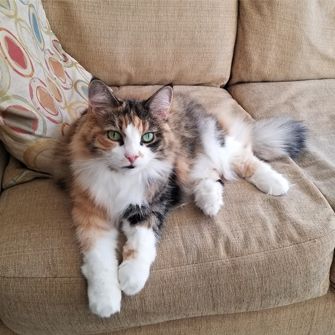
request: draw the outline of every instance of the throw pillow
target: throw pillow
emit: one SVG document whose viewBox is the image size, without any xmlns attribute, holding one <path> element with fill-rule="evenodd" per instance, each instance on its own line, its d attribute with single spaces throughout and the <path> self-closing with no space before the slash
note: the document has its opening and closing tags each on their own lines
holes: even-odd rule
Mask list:
<svg viewBox="0 0 335 335">
<path fill-rule="evenodd" d="M 53 160 L 52 154 L 58 138 L 63 134 L 66 129 L 87 107 L 87 88 L 91 75 L 75 60 L 63 50 L 59 41 L 51 30 L 40 0 L 6 0 L 0 2 L 0 138 L 9 152 L 28 167 L 34 170 L 48 173 L 52 171 Z"/>
</svg>

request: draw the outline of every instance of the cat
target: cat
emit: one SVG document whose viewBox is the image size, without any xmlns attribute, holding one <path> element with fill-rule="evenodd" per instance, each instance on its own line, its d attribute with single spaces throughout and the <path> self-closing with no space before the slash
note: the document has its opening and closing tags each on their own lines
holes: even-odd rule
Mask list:
<svg viewBox="0 0 335 335">
<path fill-rule="evenodd" d="M 185 195 L 192 196 L 197 206 L 208 216 L 216 216 L 223 204 L 224 181 L 240 176 L 267 194 L 278 196 L 287 193 L 290 183 L 266 162 L 284 156 L 296 157 L 304 147 L 306 129 L 302 123 L 288 118 L 273 118 L 254 122 L 211 115 L 205 111 L 205 107 L 183 94 L 173 96 L 173 85 L 163 86 L 146 101 L 120 100 L 104 82 L 95 78 L 90 81 L 88 92 L 89 108 L 72 126 L 62 146 L 62 164 L 65 175 L 69 188 L 72 201 L 72 215 L 77 237 L 83 257 L 82 273 L 87 278 L 89 306 L 91 311 L 101 317 L 109 317 L 121 309 L 121 291 L 128 295 L 134 295 L 142 289 L 148 279 L 151 266 L 156 256 L 156 247 L 166 215 L 172 207 L 178 204 Z M 120 228 L 124 233 L 127 239 L 122 252 L 122 263 L 118 264 L 116 252 Z"/>
</svg>

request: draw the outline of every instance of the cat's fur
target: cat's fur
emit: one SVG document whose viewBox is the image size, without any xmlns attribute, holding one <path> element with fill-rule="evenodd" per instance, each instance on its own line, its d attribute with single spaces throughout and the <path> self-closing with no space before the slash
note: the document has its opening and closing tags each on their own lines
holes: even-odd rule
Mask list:
<svg viewBox="0 0 335 335">
<path fill-rule="evenodd" d="M 288 181 L 264 161 L 287 155 L 296 156 L 304 146 L 305 128 L 301 123 L 287 118 L 270 119 L 252 123 L 238 119 L 230 120 L 209 115 L 201 105 L 185 96 L 175 96 L 172 109 L 173 90 L 172 86 L 164 86 L 146 101 L 120 101 L 102 81 L 95 79 L 89 84 L 89 108 L 72 127 L 63 150 L 63 167 L 70 167 L 66 173 L 73 204 L 72 214 L 83 257 L 82 272 L 87 279 L 89 304 L 92 312 L 102 317 L 107 317 L 120 311 L 121 291 L 128 295 L 136 294 L 143 288 L 149 276 L 150 267 L 156 257 L 156 244 L 166 215 L 170 208 L 178 202 L 182 194 L 192 195 L 196 204 L 206 215 L 215 216 L 223 204 L 224 181 L 239 176 L 244 178 L 265 193 L 278 196 L 286 193 L 290 187 Z M 117 241 L 119 228 L 125 233 L 127 240 L 123 248 L 123 262 L 118 264 L 116 254 Z M 156 133 L 154 141 L 148 144 L 143 143 L 142 135 L 148 131 Z M 107 137 L 108 130 L 117 130 L 122 136 L 122 140 L 114 141 Z"/>
</svg>

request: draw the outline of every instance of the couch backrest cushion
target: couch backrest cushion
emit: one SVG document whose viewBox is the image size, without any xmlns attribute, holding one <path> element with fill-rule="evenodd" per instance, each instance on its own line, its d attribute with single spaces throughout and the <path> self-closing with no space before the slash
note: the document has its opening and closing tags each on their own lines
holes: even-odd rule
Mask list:
<svg viewBox="0 0 335 335">
<path fill-rule="evenodd" d="M 260 1 L 249 1 L 241 0 L 239 4 L 239 14 L 237 38 L 233 62 L 231 83 L 255 81 L 276 81 L 335 78 L 335 0 L 282 0 Z"/>
<path fill-rule="evenodd" d="M 107 0 L 43 0 L 46 13 L 52 28 L 66 50 L 94 75 L 104 80 L 111 85 L 140 84 L 162 84 L 172 82 L 176 84 L 200 84 L 218 86 L 226 83 L 230 75 L 231 64 L 236 34 L 237 18 L 237 0 L 168 0 Z"/>
</svg>

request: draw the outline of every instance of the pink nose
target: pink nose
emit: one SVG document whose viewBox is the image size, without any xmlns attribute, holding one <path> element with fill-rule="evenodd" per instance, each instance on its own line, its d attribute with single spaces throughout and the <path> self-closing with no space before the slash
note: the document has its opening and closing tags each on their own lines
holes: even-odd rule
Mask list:
<svg viewBox="0 0 335 335">
<path fill-rule="evenodd" d="M 131 155 L 125 154 L 125 156 L 131 164 L 133 164 L 135 160 L 140 156 L 136 155 Z"/>
</svg>

